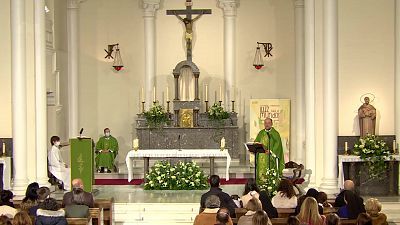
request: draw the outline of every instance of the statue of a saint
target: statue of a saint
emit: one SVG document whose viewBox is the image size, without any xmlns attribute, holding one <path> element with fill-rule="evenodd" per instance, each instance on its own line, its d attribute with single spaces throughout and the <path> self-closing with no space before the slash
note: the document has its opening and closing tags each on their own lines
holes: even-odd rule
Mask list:
<svg viewBox="0 0 400 225">
<path fill-rule="evenodd" d="M 376 114 L 376 108 L 369 104 L 370 102 L 369 96 L 364 98 L 364 103 L 359 107 L 358 112 L 359 119 L 360 135 L 361 137 L 365 137 L 368 134 L 373 135 L 375 134 Z"/>
</svg>

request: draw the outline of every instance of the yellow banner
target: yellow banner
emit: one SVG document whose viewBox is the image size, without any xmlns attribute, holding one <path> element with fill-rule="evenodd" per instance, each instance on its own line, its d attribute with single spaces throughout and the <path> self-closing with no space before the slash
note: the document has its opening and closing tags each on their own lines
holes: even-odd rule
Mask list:
<svg viewBox="0 0 400 225">
<path fill-rule="evenodd" d="M 283 149 L 285 157 L 285 162 L 289 162 L 290 140 L 290 99 L 250 99 L 250 140 L 253 141 L 257 135 L 260 130 L 264 129 L 264 119 L 270 117 L 273 121 L 273 126 L 280 134 L 282 142 Z"/>
</svg>

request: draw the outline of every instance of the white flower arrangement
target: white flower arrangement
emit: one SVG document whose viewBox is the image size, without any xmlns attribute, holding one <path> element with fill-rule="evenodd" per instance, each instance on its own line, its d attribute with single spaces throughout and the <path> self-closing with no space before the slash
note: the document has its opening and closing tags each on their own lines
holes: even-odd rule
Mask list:
<svg viewBox="0 0 400 225">
<path fill-rule="evenodd" d="M 277 188 L 279 180 L 279 175 L 275 169 L 273 168 L 269 169 L 267 169 L 265 174 L 258 179 L 259 186 L 261 190 L 264 190 L 268 192 L 270 197 L 273 197 L 277 192 Z"/>
</svg>

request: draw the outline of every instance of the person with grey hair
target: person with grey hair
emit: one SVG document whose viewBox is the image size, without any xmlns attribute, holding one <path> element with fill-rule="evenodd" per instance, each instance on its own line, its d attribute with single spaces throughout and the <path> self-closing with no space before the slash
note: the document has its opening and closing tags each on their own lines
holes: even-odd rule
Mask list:
<svg viewBox="0 0 400 225">
<path fill-rule="evenodd" d="M 78 189 L 82 190 L 82 191 L 83 204 L 88 206 L 89 208 L 93 208 L 94 206 L 94 199 L 92 194 L 88 192 L 83 191 L 84 190 L 83 182 L 82 179 L 77 178 L 77 179 L 72 180 L 72 183 L 73 191 L 69 192 L 65 193 L 63 197 L 63 200 L 62 205 L 65 206 L 72 204 L 76 204 L 74 202 L 74 196 L 73 192 L 76 190 L 74 189 Z"/>
<path fill-rule="evenodd" d="M 363 198 L 358 195 L 355 190 L 355 185 L 353 181 L 351 180 L 346 180 L 344 183 L 344 188 L 337 196 L 334 203 L 334 207 L 338 207 L 338 208 L 346 205 L 346 203 L 344 199 L 344 195 L 345 191 L 350 191 L 354 193 L 356 197 L 359 204 L 363 204 L 364 201 Z"/>
<path fill-rule="evenodd" d="M 205 200 L 205 209 L 201 213 L 197 215 L 194 221 L 193 225 L 215 225 L 217 222 L 216 218 L 217 216 L 217 212 L 219 211 L 221 202 L 220 201 L 219 197 L 216 195 L 209 195 Z M 229 225 L 233 225 L 232 221 L 230 218 L 227 224 Z"/>
<path fill-rule="evenodd" d="M 65 216 L 68 218 L 85 218 L 89 216 L 89 208 L 85 203 L 84 196 L 84 192 L 82 189 L 78 188 L 74 188 L 72 192 L 73 197 L 72 204 L 67 205 L 65 208 Z"/>
</svg>

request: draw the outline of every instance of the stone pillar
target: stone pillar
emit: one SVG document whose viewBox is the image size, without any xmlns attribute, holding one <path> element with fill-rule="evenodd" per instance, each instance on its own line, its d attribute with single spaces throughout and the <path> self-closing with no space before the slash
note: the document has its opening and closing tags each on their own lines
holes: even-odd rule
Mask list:
<svg viewBox="0 0 400 225">
<path fill-rule="evenodd" d="M 47 172 L 47 164 L 42 162 L 47 162 L 47 148 L 48 144 L 47 135 L 47 107 L 46 84 L 46 61 L 45 16 L 45 0 L 37 0 L 34 2 L 35 14 L 35 84 L 35 110 L 36 112 L 35 116 L 36 128 L 36 163 L 36 174 L 36 180 L 40 186 L 49 186 Z"/>
<path fill-rule="evenodd" d="M 337 9 L 338 5 L 337 0 L 324 0 L 323 5 L 324 18 L 323 19 L 323 81 L 323 128 L 323 142 L 324 146 L 323 163 L 324 166 L 322 183 L 320 189 L 329 194 L 337 193 L 337 147 L 338 125 L 338 43 L 338 14 Z"/>
<path fill-rule="evenodd" d="M 69 137 L 77 137 L 79 130 L 79 115 L 78 117 L 79 109 L 79 86 L 78 82 L 79 66 L 79 7 L 81 0 L 68 0 L 67 4 L 67 19 L 68 59 L 68 101 L 69 133 Z"/>
<path fill-rule="evenodd" d="M 151 103 L 152 101 L 152 90 L 155 85 L 156 73 L 155 75 L 156 67 L 156 45 L 155 38 L 156 40 L 155 33 L 155 13 L 158 8 L 160 4 L 160 0 L 142 0 L 144 24 L 144 29 L 145 63 L 145 88 L 146 92 L 145 97 L 146 102 Z M 151 106 L 151 104 L 148 105 Z"/>
<path fill-rule="evenodd" d="M 13 192 L 17 195 L 24 195 L 28 183 L 27 172 L 27 104 L 26 65 L 26 33 L 25 4 L 25 0 L 13 0 L 11 3 L 11 61 L 12 83 L 12 117 L 13 153 Z"/>
<path fill-rule="evenodd" d="M 230 89 L 235 86 L 236 79 L 235 72 L 235 64 L 236 34 L 236 11 L 238 4 L 237 0 L 218 0 L 218 6 L 223 10 L 224 16 L 224 57 L 225 91 L 225 104 L 231 101 L 229 94 Z"/>
<path fill-rule="evenodd" d="M 175 91 L 175 96 L 174 100 L 179 100 L 179 74 L 174 74 L 175 88 L 174 87 Z"/>
<path fill-rule="evenodd" d="M 200 100 L 199 97 L 199 74 L 194 74 L 195 80 L 195 96 L 194 100 Z"/>
<path fill-rule="evenodd" d="M 315 157 L 316 153 L 315 132 L 315 14 L 314 9 L 315 5 L 314 0 L 305 0 L 305 17 L 304 21 L 305 31 L 305 89 L 306 122 L 305 126 L 306 132 L 306 169 L 312 170 L 309 187 L 315 187 L 316 179 L 316 166 Z"/>
<path fill-rule="evenodd" d="M 304 164 L 304 155 L 305 133 L 305 129 L 304 125 L 305 121 L 304 106 L 304 0 L 294 0 L 295 14 L 295 55 L 296 59 L 295 63 L 296 73 L 295 71 L 296 81 L 296 143 L 296 147 L 295 162 Z"/>
<path fill-rule="evenodd" d="M 395 131 L 397 146 L 399 146 L 400 142 L 400 0 L 395 0 Z"/>
</svg>

